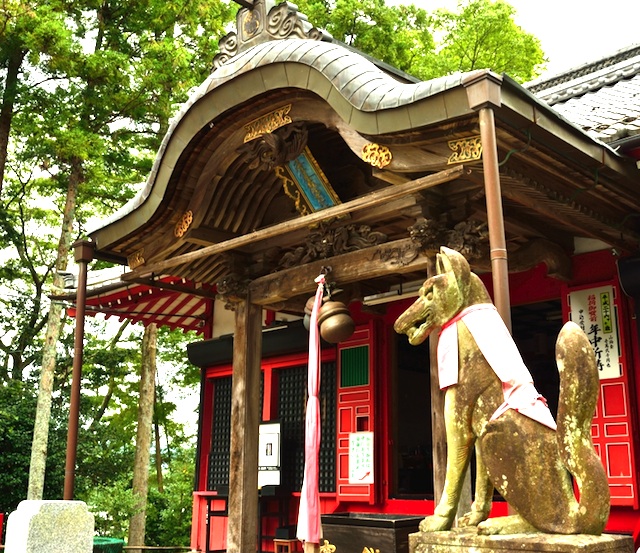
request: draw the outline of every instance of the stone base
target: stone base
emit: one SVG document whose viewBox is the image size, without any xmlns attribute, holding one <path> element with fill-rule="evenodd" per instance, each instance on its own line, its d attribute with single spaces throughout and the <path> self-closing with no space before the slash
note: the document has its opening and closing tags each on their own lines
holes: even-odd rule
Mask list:
<svg viewBox="0 0 640 553">
<path fill-rule="evenodd" d="M 546 534 L 542 533 L 486 536 L 478 535 L 476 529 L 467 528 L 448 531 L 427 533 L 418 532 L 409 535 L 409 553 L 508 553 L 539 552 L 562 553 L 633 553 L 633 541 L 631 536 L 608 534 L 597 536 L 583 534 L 575 535 Z"/>
<path fill-rule="evenodd" d="M 94 519 L 93 515 L 89 512 L 85 503 L 80 501 L 47 501 L 25 500 L 19 504 L 17 510 L 10 514 L 7 523 L 5 553 L 92 553 L 93 549 Z"/>
</svg>

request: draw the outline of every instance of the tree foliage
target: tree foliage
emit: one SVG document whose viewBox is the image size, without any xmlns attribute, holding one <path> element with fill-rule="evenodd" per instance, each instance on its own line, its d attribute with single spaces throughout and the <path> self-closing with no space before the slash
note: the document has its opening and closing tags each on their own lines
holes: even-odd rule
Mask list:
<svg viewBox="0 0 640 553">
<path fill-rule="evenodd" d="M 487 68 L 500 73 L 506 72 L 520 83 L 539 75 L 545 60 L 538 40 L 517 26 L 514 20 L 515 9 L 503 0 L 467 0 L 459 3 L 456 11 L 440 10 L 430 13 L 414 5 L 390 5 L 381 0 L 302 0 L 297 4 L 316 26 L 326 29 L 333 37 L 350 45 L 375 58 L 416 77 L 425 80 L 461 71 Z"/>
<path fill-rule="evenodd" d="M 506 73 L 519 82 L 525 82 L 537 76 L 544 61 L 544 56 L 538 39 L 522 30 L 514 21 L 515 9 L 503 0 L 471 0 L 464 4 L 460 4 L 458 13 L 445 10 L 438 10 L 433 17 L 434 29 L 443 35 L 432 70 L 431 77 L 452 72 L 488 68 L 498 73 Z"/>
<path fill-rule="evenodd" d="M 0 3 L 0 256 L 0 290 L 0 385 L 3 393 L 20 399 L 0 414 L 10 427 L 3 427 L 1 441 L 21 446 L 10 458 L 16 468 L 0 475 L 0 488 L 16 492 L 2 495 L 0 510 L 9 511 L 26 495 L 25 468 L 30 466 L 27 441 L 34 438 L 34 413 L 42 412 L 46 435 L 34 451 L 49 451 L 41 460 L 47 467 L 43 497 L 61 497 L 73 342 L 73 322 L 64 315 L 64 305 L 48 296 L 62 291 L 72 241 L 82 237 L 91 218 L 110 214 L 130 199 L 151 168 L 152 159 L 176 106 L 187 98 L 188 91 L 209 73 L 215 46 L 233 9 L 217 0 L 186 1 L 171 5 L 153 0 L 132 3 L 118 0 L 103 3 L 16 0 Z M 86 343 L 76 488 L 78 498 L 88 494 L 98 485 L 110 486 L 115 482 L 128 481 L 132 465 L 137 390 L 136 377 L 137 350 L 127 345 L 127 340 L 139 340 L 139 336 L 117 332 L 115 342 L 98 326 L 86 333 Z M 180 427 L 164 420 L 176 406 L 166 403 L 157 418 L 175 451 L 186 443 Z M 43 410 L 32 393 L 38 378 L 48 404 Z"/>
<path fill-rule="evenodd" d="M 384 0 L 338 0 L 330 2 L 325 0 L 303 0 L 297 3 L 300 10 L 307 15 L 314 25 L 327 31 L 335 38 L 401 71 L 412 72 L 426 61 L 433 52 L 435 46 L 429 25 L 429 19 L 426 11 L 412 4 L 395 6 L 387 5 Z"/>
</svg>

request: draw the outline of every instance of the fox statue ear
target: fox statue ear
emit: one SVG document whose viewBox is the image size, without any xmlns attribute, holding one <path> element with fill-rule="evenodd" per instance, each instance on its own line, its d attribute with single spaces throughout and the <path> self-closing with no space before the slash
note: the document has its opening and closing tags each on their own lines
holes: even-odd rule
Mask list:
<svg viewBox="0 0 640 553">
<path fill-rule="evenodd" d="M 458 252 L 441 245 L 440 252 L 436 257 L 436 270 L 437 274 L 452 273 L 455 277 L 459 288 L 465 295 L 468 290 L 470 285 L 470 267 L 464 256 Z"/>
</svg>

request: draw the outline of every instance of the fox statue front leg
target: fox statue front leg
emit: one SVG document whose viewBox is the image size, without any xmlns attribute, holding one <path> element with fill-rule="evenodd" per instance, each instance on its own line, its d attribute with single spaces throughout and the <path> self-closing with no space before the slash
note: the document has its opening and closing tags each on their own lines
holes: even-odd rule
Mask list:
<svg viewBox="0 0 640 553">
<path fill-rule="evenodd" d="M 433 515 L 426 517 L 419 525 L 420 530 L 424 532 L 431 532 L 451 529 L 457 510 L 466 471 L 470 460 L 475 438 L 471 429 L 471 410 L 459 400 L 459 389 L 454 386 L 446 390 L 444 412 L 447 441 L 447 457 L 445 483 L 443 493 Z"/>
<path fill-rule="evenodd" d="M 491 509 L 494 487 L 487 473 L 486 467 L 482 459 L 481 449 L 477 440 L 475 445 L 476 463 L 476 471 L 475 494 L 473 503 L 469 512 L 458 518 L 457 525 L 460 527 L 467 527 L 476 526 L 488 518 Z"/>
</svg>

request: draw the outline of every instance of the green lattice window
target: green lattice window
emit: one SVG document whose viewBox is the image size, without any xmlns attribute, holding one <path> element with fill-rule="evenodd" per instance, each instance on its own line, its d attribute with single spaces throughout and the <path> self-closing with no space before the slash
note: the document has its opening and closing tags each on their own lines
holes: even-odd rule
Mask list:
<svg viewBox="0 0 640 553">
<path fill-rule="evenodd" d="M 341 370 L 340 373 L 340 388 L 358 386 L 365 386 L 369 384 L 369 345 L 363 345 L 361 346 L 351 347 L 342 349 L 340 353 Z"/>
</svg>

